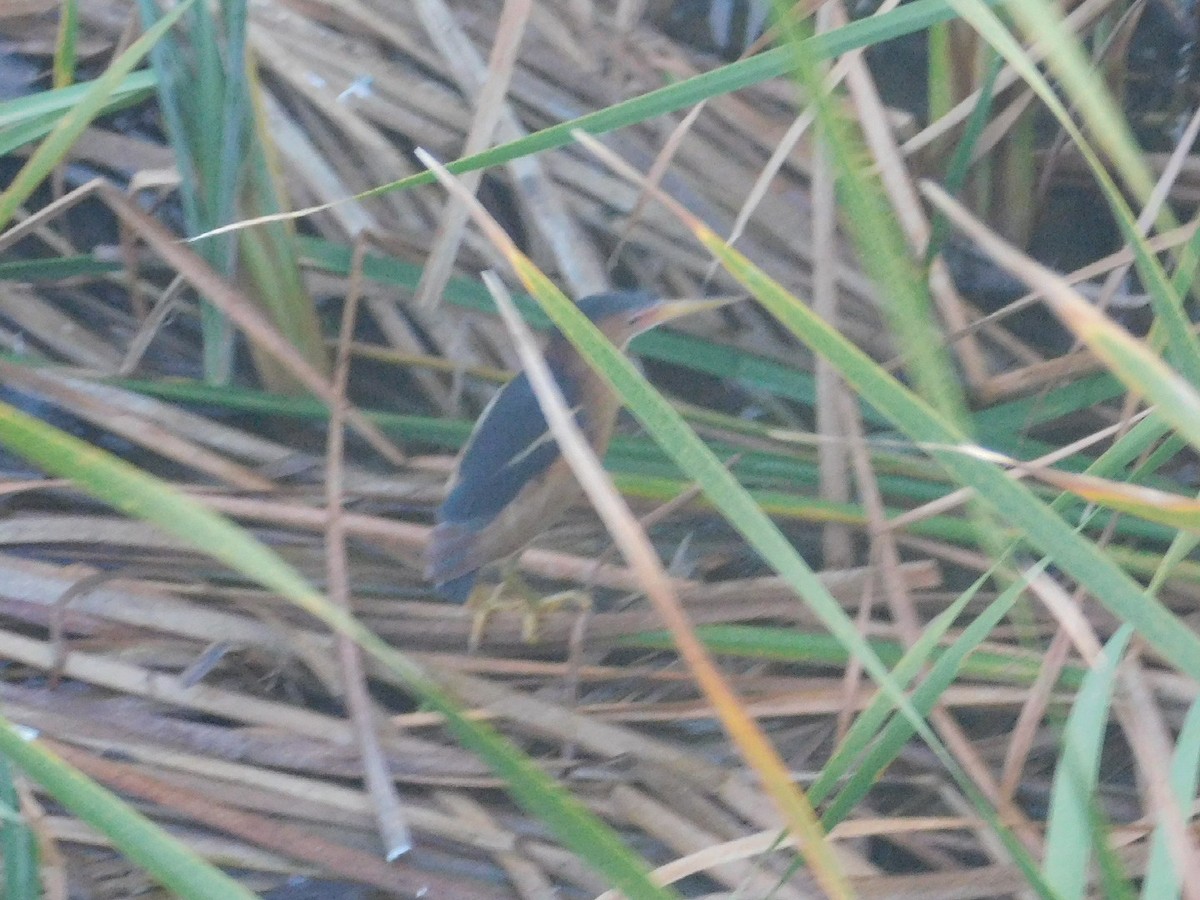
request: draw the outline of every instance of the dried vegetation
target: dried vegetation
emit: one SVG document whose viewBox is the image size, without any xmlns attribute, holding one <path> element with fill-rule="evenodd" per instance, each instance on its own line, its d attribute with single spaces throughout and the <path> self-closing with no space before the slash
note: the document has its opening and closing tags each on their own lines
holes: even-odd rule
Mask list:
<svg viewBox="0 0 1200 900">
<path fill-rule="evenodd" d="M 65 205 L 41 194 L 0 242 L 20 255 L 113 263 L 107 271 L 0 285 L 0 343 L 39 364 L 0 360 L 6 397 L 163 477 L 250 529 L 391 644 L 434 669 L 480 719 L 487 718 L 656 865 L 683 858 L 688 896 L 811 897 L 815 889 L 772 844 L 780 819 L 714 722 L 711 710 L 673 653 L 626 639 L 659 626 L 590 510 L 582 507 L 522 558 L 529 577 L 594 590 L 595 611 L 554 613 L 528 646 L 517 614 L 497 615 L 478 654 L 466 654 L 469 619 L 430 596 L 419 558 L 457 441 L 515 357 L 506 331 L 459 279 L 439 304 L 418 299 L 417 265 L 451 258 L 458 279 L 503 264 L 495 248 L 446 213 L 445 191 L 433 184 L 356 200 L 347 197 L 417 172 L 416 146 L 444 160 L 603 108 L 711 67 L 712 59 L 663 35 L 661 12 L 630 1 L 542 0 L 498 35 L 499 3 L 264 0 L 252 4 L 249 39 L 260 68 L 262 108 L 292 204 L 324 207 L 302 219 L 304 271 L 334 347 L 343 297 L 358 292 L 362 302 L 352 329 L 347 448 L 327 459 L 324 415 L 315 404 L 199 385 L 198 289 L 313 395 L 338 400 L 338 378 L 280 347 L 269 320 L 176 238 L 175 173 L 149 101 L 88 128 L 52 188 L 60 195 L 105 178 Z M 127 519 L 7 457 L 0 537 L 0 700 L 9 719 L 38 729 L 52 749 L 257 890 L 320 890 L 306 896 L 353 897 L 356 884 L 391 895 L 447 898 L 596 897 L 609 886 L 509 801 L 497 776 L 446 734 L 439 715 L 416 707 L 394 675 L 367 661 L 360 679 L 345 679 L 337 641 L 316 621 L 150 525 Z M 808 355 L 759 309 L 744 303 L 645 344 L 651 372 L 776 511 L 867 637 L 898 649 L 989 565 L 951 501 L 923 508 L 943 487 L 920 459 L 863 443 L 863 424 L 827 373 L 811 382 Z M 672 115 L 607 135 L 606 144 L 642 171 L 669 159 L 661 184 L 708 224 L 726 234 L 754 194 L 737 246 L 881 362 L 896 355 L 879 294 L 830 227 L 830 169 L 794 131 L 794 85 L 779 79 L 711 99 L 683 133 Z M 931 720 L 960 763 L 1028 848 L 1040 847 L 1060 717 L 1078 682 L 1080 655 L 1114 630 L 1110 614 L 1085 600 L 1082 620 L 1058 584 L 1040 575 L 1040 602 L 989 635 L 992 668 L 969 669 L 945 691 Z M 576 146 L 487 170 L 478 191 L 538 264 L 573 296 L 618 280 L 681 296 L 736 291 L 678 220 Z M 1007 897 L 1026 882 L 939 764 L 914 743 L 833 834 L 838 858 L 860 897 Z M 935 270 L 934 293 L 971 399 L 1017 440 L 1027 423 L 1102 446 L 1123 413 L 1118 405 L 1043 415 L 1037 394 L 1095 367 L 1086 351 L 1051 358 L 972 306 Z M 652 528 L 695 625 L 768 624 L 818 633 L 814 617 L 695 497 L 684 496 Z M 872 690 L 843 654 L 811 652 L 815 662 L 722 658 L 725 674 L 800 781 L 809 782 Z M 71 883 L 74 897 L 146 896 L 150 883 L 51 801 L 27 792 L 51 885 Z M 1100 793 L 1123 863 L 1136 874 L 1146 861 L 1145 775 L 1119 738 L 1109 747 Z M 871 142 L 894 194 L 921 210 L 903 156 L 933 138 L 874 99 L 859 59 L 846 62 L 854 105 L 865 122 L 886 126 Z M 613 453 L 639 512 L 650 515 L 686 487 L 631 427 Z M 83 3 L 82 59 L 96 67 L 127 41 L 137 14 L 129 1 Z M 390 773 L 416 848 L 395 863 L 384 863 L 390 790 L 365 779 L 357 740 L 374 733 L 374 763 Z M 10 50 L 43 62 L 54 45 L 53 3 L 30 2 L 26 18 L 4 17 Z M 1196 687 L 1181 674 L 1146 665 L 1147 714 L 1176 726 Z M 492 45 L 519 44 L 504 96 L 479 104 Z M 1197 609 L 1195 564 L 1180 566 L 1163 596 L 1183 616 Z M 1163 539 L 1144 531 L 1115 538 L 1135 569 Z M 367 279 L 354 273 L 346 248 L 369 233 Z M 928 235 L 921 212 L 905 223 L 914 242 Z M 344 538 L 345 558 L 329 552 L 331 521 Z M 761 191 L 751 191 L 773 156 L 777 171 Z M 1137 728 L 1137 711 L 1118 705 L 1117 720 Z M 977 611 L 995 596 L 983 589 L 966 608 Z M 329 473 L 343 486 L 331 503 Z"/>
</svg>

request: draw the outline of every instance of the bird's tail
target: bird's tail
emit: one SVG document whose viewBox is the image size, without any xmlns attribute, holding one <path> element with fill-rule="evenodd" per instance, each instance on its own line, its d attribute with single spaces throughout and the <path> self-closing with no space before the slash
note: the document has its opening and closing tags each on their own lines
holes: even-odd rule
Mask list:
<svg viewBox="0 0 1200 900">
<path fill-rule="evenodd" d="M 450 522 L 440 522 L 433 530 L 426 554 L 426 577 L 433 582 L 439 594 L 452 602 L 464 603 L 468 599 L 476 581 L 478 565 L 471 556 L 479 533 L 465 524 Z"/>
</svg>

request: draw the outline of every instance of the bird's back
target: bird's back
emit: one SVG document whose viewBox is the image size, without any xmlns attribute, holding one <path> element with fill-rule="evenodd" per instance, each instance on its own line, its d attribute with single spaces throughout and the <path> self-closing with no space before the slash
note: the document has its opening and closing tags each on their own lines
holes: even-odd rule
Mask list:
<svg viewBox="0 0 1200 900">
<path fill-rule="evenodd" d="M 447 599 L 464 602 L 470 594 L 479 568 L 521 550 L 534 536 L 552 525 L 579 495 L 579 488 L 568 470 L 524 372 L 505 385 L 485 410 L 461 456 L 448 494 L 440 509 L 427 553 L 427 575 Z M 550 355 L 551 370 L 585 433 L 606 445 L 616 407 L 606 402 L 603 410 L 574 388 L 578 381 L 565 376 L 562 361 Z"/>
<path fill-rule="evenodd" d="M 522 373 L 504 387 L 484 412 L 460 458 L 449 492 L 439 511 L 427 554 L 427 575 L 446 598 L 463 602 L 469 597 L 479 568 L 515 553 L 555 522 L 581 492 L 561 455 L 526 375 Z M 593 372 L 561 333 L 555 333 L 547 344 L 545 358 L 558 385 L 592 447 L 602 456 L 607 447 L 619 405 L 607 383 Z M 632 336 L 657 323 L 652 314 L 661 302 L 645 291 L 621 291 L 581 298 L 578 308 L 622 348 Z"/>
</svg>

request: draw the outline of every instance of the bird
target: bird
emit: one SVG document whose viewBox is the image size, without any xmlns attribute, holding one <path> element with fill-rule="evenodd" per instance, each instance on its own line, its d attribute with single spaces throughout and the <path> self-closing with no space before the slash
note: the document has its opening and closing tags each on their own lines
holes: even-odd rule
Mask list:
<svg viewBox="0 0 1200 900">
<path fill-rule="evenodd" d="M 510 567 L 517 553 L 555 523 L 583 493 L 551 432 L 526 374 L 522 372 L 507 383 L 484 409 L 458 459 L 443 502 L 438 509 L 426 554 L 426 576 L 443 599 L 459 603 L 474 602 L 480 570 L 494 563 L 510 561 L 503 580 L 508 583 L 516 572 Z M 554 378 L 585 437 L 601 458 L 609 445 L 620 404 L 619 398 L 558 330 L 553 331 L 542 353 Z M 645 290 L 599 293 L 578 300 L 577 308 L 617 346 L 624 350 L 634 337 L 671 319 L 727 304 L 727 299 L 665 300 Z"/>
</svg>

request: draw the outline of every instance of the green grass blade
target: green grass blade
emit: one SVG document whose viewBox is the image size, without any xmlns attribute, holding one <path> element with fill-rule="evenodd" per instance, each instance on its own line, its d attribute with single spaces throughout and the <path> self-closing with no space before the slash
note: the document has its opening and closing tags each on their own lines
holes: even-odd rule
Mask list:
<svg viewBox="0 0 1200 900">
<path fill-rule="evenodd" d="M 1189 557 L 1191 553 L 1200 543 L 1200 535 L 1180 533 L 1176 535 L 1167 551 L 1162 554 L 1160 562 L 1148 584 L 1147 588 L 1148 592 L 1157 594 L 1167 580 L 1178 567 L 1183 562 Z"/>
<path fill-rule="evenodd" d="M 867 176 L 864 162 L 869 156 L 859 126 L 825 89 L 824 77 L 806 34 L 807 25 L 786 14 L 786 3 L 776 2 L 779 24 L 785 31 L 796 63 L 794 70 L 816 115 L 820 136 L 829 150 L 828 157 L 835 170 L 841 224 L 853 237 L 865 269 L 877 285 L 886 286 L 888 301 L 883 307 L 917 394 L 965 434 L 970 427 L 964 390 L 953 365 L 934 310 L 927 281 L 910 252 L 907 239 L 878 178 Z"/>
<path fill-rule="evenodd" d="M 994 98 L 995 81 L 1003 67 L 1003 59 L 993 53 L 979 91 L 980 95 L 966 123 L 962 136 L 951 157 L 943 183 L 948 193 L 958 195 L 966 183 L 976 146 L 989 120 Z M 943 214 L 935 214 L 931 221 L 931 234 L 925 257 L 925 263 L 927 267 L 940 251 L 950 227 Z"/>
<path fill-rule="evenodd" d="M 237 234 L 240 258 L 248 276 L 255 302 L 262 307 L 279 330 L 318 371 L 328 371 L 328 359 L 315 303 L 305 285 L 300 266 L 300 255 L 294 223 L 286 221 L 272 221 Z M 260 87 L 257 79 L 244 80 L 241 90 L 248 93 L 249 130 L 243 181 L 237 207 L 238 215 L 249 218 L 280 213 L 284 210 L 284 178 L 279 166 L 272 137 L 259 100 Z M 255 362 L 264 383 L 276 392 L 294 394 L 300 390 L 294 379 L 265 353 L 255 353 Z"/>
<path fill-rule="evenodd" d="M 40 119 L 31 119 L 5 128 L 0 134 L 0 155 L 6 155 L 23 146 L 37 140 L 50 132 L 60 119 L 60 115 L 51 115 Z M 103 111 L 108 112 L 118 104 L 109 104 Z"/>
<path fill-rule="evenodd" d="M 851 658 L 845 647 L 829 635 L 768 627 L 731 625 L 697 627 L 697 633 L 713 653 L 762 661 L 769 660 L 843 668 Z M 1041 667 L 1040 657 L 1020 651 L 977 650 L 961 660 L 959 675 L 969 679 L 1002 684 L 1032 685 Z M 897 641 L 869 640 L 869 644 L 885 664 L 893 668 L 893 678 L 904 681 L 904 671 L 897 668 L 905 654 L 905 648 Z M 619 645 L 651 649 L 669 649 L 672 645 L 667 632 L 641 632 L 619 639 Z M 949 610 L 961 611 L 962 597 L 971 598 L 980 585 L 964 594 L 929 626 L 937 641 L 954 619 Z M 1075 691 L 1081 684 L 1086 668 L 1068 664 L 1059 676 L 1058 688 Z M 918 664 L 935 663 L 947 654 L 947 646 L 937 643 Z M 942 625 L 943 616 L 947 617 L 949 623 Z"/>
<path fill-rule="evenodd" d="M 124 80 L 154 45 L 197 0 L 182 0 L 115 59 L 105 73 L 90 83 L 76 105 L 60 120 L 26 162 L 0 197 L 0 231 L 7 227 L 19 206 L 30 197 L 37 187 L 64 158 L 74 143 L 90 123 L 101 111 Z"/>
<path fill-rule="evenodd" d="M 1121 395 L 1122 388 L 1115 378 L 1107 374 L 1099 374 L 1078 379 L 1069 384 L 1032 397 L 1022 397 L 981 410 L 974 415 L 979 439 L 986 439 L 989 446 L 1001 447 L 1006 441 L 1011 442 L 1012 435 L 1078 411 L 1102 404 Z"/>
<path fill-rule="evenodd" d="M 52 70 L 52 83 L 55 88 L 67 87 L 75 82 L 79 23 L 78 12 L 78 0 L 62 0 L 59 24 L 57 32 Z"/>
<path fill-rule="evenodd" d="M 1178 431 L 1193 447 L 1200 448 L 1200 380 L 1191 383 L 1169 366 L 1143 342 L 1097 312 L 1095 317 L 1088 315 L 1088 321 L 1080 321 L 1078 327 L 1072 328 L 1134 394 L 1144 396 L 1158 407 L 1158 413 Z"/>
<path fill-rule="evenodd" d="M 106 262 L 98 260 L 92 255 L 82 254 L 80 255 L 28 260 L 13 260 L 0 262 L 0 281 L 21 281 L 25 282 L 56 281 L 68 278 L 83 276 L 95 277 L 122 271 L 122 265 L 117 262 Z"/>
<path fill-rule="evenodd" d="M 227 121 L 226 112 L 232 100 L 227 85 L 227 68 L 222 55 L 222 33 L 226 15 L 243 1 L 233 0 L 217 7 L 203 4 L 196 7 L 185 32 L 187 55 L 170 61 L 178 70 L 177 78 L 170 81 L 163 79 L 164 85 L 173 83 L 180 92 L 179 100 L 187 111 L 185 139 L 190 143 L 197 171 L 183 175 L 184 183 L 198 194 L 203 215 L 202 229 L 227 222 L 233 211 L 233 196 L 228 187 L 230 180 L 236 181 L 240 167 L 236 165 L 233 173 L 223 171 Z M 223 237 L 214 243 L 219 249 L 213 259 L 219 271 L 227 272 L 232 260 L 233 239 Z"/>
<path fill-rule="evenodd" d="M 1098 779 L 1100 755 L 1104 742 L 1117 667 L 1133 632 L 1133 628 L 1126 624 L 1105 644 L 1103 657 L 1085 680 L 1066 723 L 1059 760 L 1052 787 L 1047 826 L 1043 872 L 1048 883 L 1063 900 L 1082 900 L 1086 896 L 1088 870 L 1092 846 L 1092 803 Z"/>
<path fill-rule="evenodd" d="M 0 137 L 5 136 L 10 128 L 32 122 L 57 121 L 77 106 L 95 85 L 95 81 L 89 81 L 58 89 L 44 91 L 0 102 Z M 110 92 L 107 102 L 111 104 L 135 102 L 144 98 L 154 89 L 156 82 L 154 74 L 146 69 L 125 75 Z M 102 111 L 109 111 L 107 106 Z"/>
<path fill-rule="evenodd" d="M 1179 731 L 1169 777 L 1172 792 L 1182 811 L 1189 808 L 1200 784 L 1200 699 L 1192 703 Z M 1160 824 L 1155 826 L 1141 894 L 1142 900 L 1176 900 L 1180 895 L 1181 884 L 1178 870 L 1170 853 L 1164 827 Z"/>
<path fill-rule="evenodd" d="M 3 880 L 4 888 L 3 897 L 7 900 L 38 900 L 42 895 L 39 867 L 39 855 L 35 836 L 25 821 L 21 811 L 20 799 L 13 778 L 13 771 L 4 755 L 0 754 L 0 833 L 0 852 L 3 858 L 4 876 Z"/>
<path fill-rule="evenodd" d="M 188 187 L 194 179 L 197 165 L 190 143 L 186 138 L 191 110 L 184 107 L 189 93 L 179 84 L 183 77 L 179 66 L 172 62 L 184 59 L 184 51 L 173 35 L 168 32 L 151 50 L 149 56 L 155 76 L 160 113 L 184 189 L 178 192 L 186 224 L 190 233 L 198 233 L 202 215 L 196 191 Z M 144 27 L 148 29 L 156 27 L 160 21 L 160 12 L 153 0 L 137 0 Z"/>
<path fill-rule="evenodd" d="M 939 23 L 929 26 L 927 40 L 927 119 L 932 122 L 946 114 L 954 106 L 954 96 L 953 85 L 956 72 L 951 50 L 952 35 L 949 23 Z"/>
<path fill-rule="evenodd" d="M 1097 797 L 1093 796 L 1091 806 L 1091 841 L 1097 855 L 1098 869 L 1098 894 L 1108 900 L 1135 900 L 1137 894 L 1123 862 L 1113 844 L 1111 827 L 1099 804 Z"/>
<path fill-rule="evenodd" d="M 0 752 L 50 792 L 56 799 L 80 818 L 110 838 L 118 849 L 178 896 L 191 900 L 253 900 L 253 894 L 119 799 L 116 795 L 94 782 L 39 745 L 37 741 L 29 741 L 6 719 L 0 716 Z"/>
<path fill-rule="evenodd" d="M 213 160 L 218 168 L 214 189 L 215 201 L 213 207 L 218 222 L 230 222 L 237 213 L 239 186 L 245 177 L 245 170 L 242 164 L 246 154 L 246 143 L 251 121 L 249 100 L 251 85 L 247 75 L 247 0 L 229 0 L 222 4 L 223 20 L 223 36 L 226 53 L 224 59 L 218 59 L 221 69 L 225 99 L 220 110 L 222 117 L 221 142 Z"/>
</svg>

